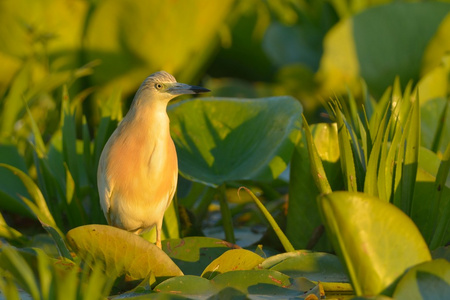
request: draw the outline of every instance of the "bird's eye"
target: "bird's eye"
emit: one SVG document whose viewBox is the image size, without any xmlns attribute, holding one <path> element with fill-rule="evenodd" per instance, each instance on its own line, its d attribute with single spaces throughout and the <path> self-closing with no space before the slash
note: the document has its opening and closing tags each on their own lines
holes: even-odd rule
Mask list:
<svg viewBox="0 0 450 300">
<path fill-rule="evenodd" d="M 156 89 L 158 90 L 162 89 L 163 85 L 160 83 L 156 83 L 155 86 Z"/>
</svg>

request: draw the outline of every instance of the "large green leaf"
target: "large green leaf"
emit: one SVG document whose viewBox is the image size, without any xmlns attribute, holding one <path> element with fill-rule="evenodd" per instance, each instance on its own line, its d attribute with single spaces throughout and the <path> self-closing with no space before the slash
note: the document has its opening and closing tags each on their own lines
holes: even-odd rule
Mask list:
<svg viewBox="0 0 450 300">
<path fill-rule="evenodd" d="M 349 19 L 345 19 L 340 22 L 328 32 L 324 40 L 324 50 L 318 74 L 323 84 L 323 89 L 329 93 L 343 92 L 349 86 L 357 91 L 359 78 L 364 78 L 370 90 L 376 97 L 380 96 L 393 81 L 395 76 L 399 75 L 403 87 L 410 79 L 417 80 L 421 74 L 422 58 L 432 37 L 437 31 L 441 22 L 450 11 L 450 4 L 440 2 L 396 3 L 378 6 L 365 10 Z M 443 43 L 436 43 L 434 45 L 446 49 Z M 444 54 L 446 51 L 439 51 L 435 50 L 434 53 Z M 434 58 L 435 62 L 441 58 Z"/>
<path fill-rule="evenodd" d="M 318 197 L 319 206 L 325 226 L 335 249 L 347 269 L 352 284 L 357 295 L 375 295 L 384 292 L 411 266 L 430 260 L 431 256 L 427 246 L 414 223 L 400 210 L 393 205 L 366 194 L 349 192 L 336 192 Z"/>
<path fill-rule="evenodd" d="M 408 270 L 408 271 L 401 279 L 397 285 L 394 292 L 393 297 L 398 300 L 421 299 L 431 299 L 436 300 L 443 299 L 441 300 L 447 299 L 450 294 L 450 264 L 447 260 L 439 259 L 420 264 Z"/>
<path fill-rule="evenodd" d="M 121 229 L 110 226 L 102 225 L 84 225 L 71 230 L 67 234 L 67 239 L 69 244 L 78 255 L 89 263 L 102 265 L 103 269 L 108 276 L 118 276 L 126 274 L 135 279 L 139 279 L 147 277 L 152 271 L 156 278 L 163 278 L 183 275 L 182 271 L 178 268 L 172 260 L 160 249 L 151 243 L 139 236 Z"/>
<path fill-rule="evenodd" d="M 182 174 L 188 178 L 214 186 L 233 180 L 253 179 L 270 180 L 276 178 L 286 167 L 290 160 L 294 146 L 299 137 L 300 119 L 302 108 L 298 101 L 291 97 L 274 97 L 270 98 L 252 99 L 206 98 L 183 101 L 169 107 L 168 111 L 171 122 L 171 134 L 177 148 L 179 163 L 179 168 Z"/>
</svg>

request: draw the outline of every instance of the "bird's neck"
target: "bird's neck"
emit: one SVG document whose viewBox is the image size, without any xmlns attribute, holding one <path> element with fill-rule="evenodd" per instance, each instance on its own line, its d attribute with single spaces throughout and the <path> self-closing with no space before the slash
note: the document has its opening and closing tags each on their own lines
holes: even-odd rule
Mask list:
<svg viewBox="0 0 450 300">
<path fill-rule="evenodd" d="M 154 130 L 160 132 L 169 131 L 169 119 L 166 111 L 167 107 L 167 104 L 162 102 L 153 102 L 151 103 L 135 103 L 125 117 L 123 121 L 130 123 L 131 127 L 136 128 L 140 128 L 150 130 Z"/>
</svg>

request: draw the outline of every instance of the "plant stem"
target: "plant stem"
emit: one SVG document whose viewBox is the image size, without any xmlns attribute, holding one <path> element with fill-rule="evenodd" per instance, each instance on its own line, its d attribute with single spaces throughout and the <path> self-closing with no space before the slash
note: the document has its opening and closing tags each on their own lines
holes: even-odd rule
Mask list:
<svg viewBox="0 0 450 300">
<path fill-rule="evenodd" d="M 225 184 L 223 184 L 218 187 L 219 193 L 219 200 L 222 217 L 223 225 L 225 233 L 225 239 L 229 242 L 234 244 L 235 243 L 235 239 L 231 213 L 227 202 L 226 195 L 226 189 Z"/>
</svg>

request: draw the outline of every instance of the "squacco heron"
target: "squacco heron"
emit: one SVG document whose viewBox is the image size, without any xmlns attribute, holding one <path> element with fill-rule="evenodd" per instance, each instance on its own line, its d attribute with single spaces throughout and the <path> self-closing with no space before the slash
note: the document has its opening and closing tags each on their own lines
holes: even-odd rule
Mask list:
<svg viewBox="0 0 450 300">
<path fill-rule="evenodd" d="M 110 225 L 138 234 L 145 232 L 156 226 L 156 245 L 161 249 L 161 232 L 164 213 L 171 202 L 177 186 L 178 166 L 176 150 L 169 131 L 169 120 L 166 110 L 169 101 L 178 95 L 187 94 L 195 94 L 209 92 L 207 88 L 178 83 L 174 77 L 165 71 L 159 71 L 147 77 L 138 90 L 128 112 L 107 142 L 101 154 L 97 175 L 97 180 L 101 206 L 107 220 Z"/>
</svg>

